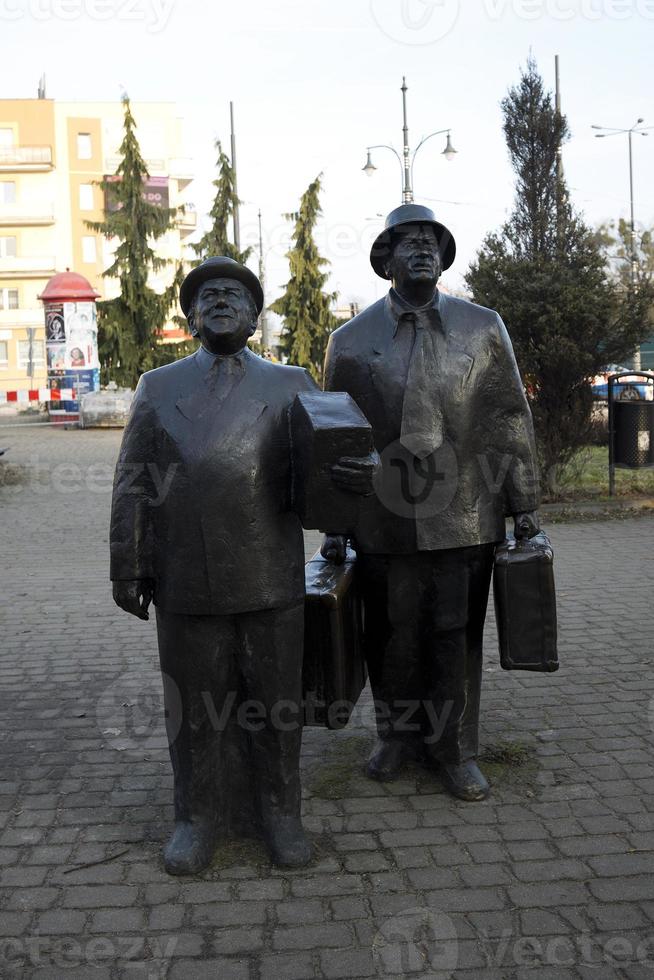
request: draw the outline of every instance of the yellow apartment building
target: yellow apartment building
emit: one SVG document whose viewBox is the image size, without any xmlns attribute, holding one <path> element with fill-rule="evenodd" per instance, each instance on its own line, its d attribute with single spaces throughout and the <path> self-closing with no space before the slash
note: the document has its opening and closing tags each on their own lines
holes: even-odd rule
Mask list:
<svg viewBox="0 0 654 980">
<path fill-rule="evenodd" d="M 85 276 L 104 299 L 117 295 L 117 283 L 101 276 L 112 260 L 112 244 L 87 228 L 85 222 L 104 219 L 103 191 L 94 183 L 115 172 L 119 162 L 118 149 L 123 137 L 123 108 L 121 103 L 70 103 L 39 99 L 0 100 L 0 391 L 42 388 L 46 381 L 45 342 L 43 306 L 38 298 L 51 276 L 68 268 Z M 132 110 L 137 126 L 137 136 L 152 179 L 146 190 L 150 199 L 170 208 L 188 203 L 188 188 L 192 178 L 189 160 L 182 157 L 182 122 L 173 103 L 132 103 Z M 177 228 L 158 241 L 156 250 L 162 257 L 177 260 L 186 259 L 186 240 L 196 228 L 196 213 L 188 207 Z M 154 289 L 162 288 L 170 279 L 165 271 L 150 281 Z M 171 340 L 180 332 L 169 324 Z"/>
</svg>

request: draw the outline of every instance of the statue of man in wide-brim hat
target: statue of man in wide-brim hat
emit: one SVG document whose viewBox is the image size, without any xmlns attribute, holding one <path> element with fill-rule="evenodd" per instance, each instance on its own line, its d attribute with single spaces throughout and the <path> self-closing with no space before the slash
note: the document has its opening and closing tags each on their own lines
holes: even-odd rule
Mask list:
<svg viewBox="0 0 654 980">
<path fill-rule="evenodd" d="M 368 774 L 375 779 L 394 779 L 405 760 L 418 758 L 437 767 L 446 789 L 467 802 L 486 798 L 489 787 L 477 764 L 483 629 L 495 546 L 505 538 L 505 516 L 514 516 L 517 536 L 533 536 L 537 531 L 538 479 L 532 420 L 506 329 L 497 313 L 438 290 L 439 275 L 453 263 L 457 249 L 452 234 L 427 206 L 406 203 L 392 211 L 372 247 L 370 260 L 376 274 L 392 283 L 389 293 L 336 331 L 330 338 L 325 367 L 325 388 L 348 391 L 369 419 L 382 464 L 375 491 L 361 506 L 354 541 L 365 612 L 365 650 L 376 709 L 379 740 L 369 760 Z M 322 554 L 342 561 L 346 541 L 339 535 L 327 535 Z M 346 484 L 349 476 L 344 468 L 339 478 Z"/>
</svg>

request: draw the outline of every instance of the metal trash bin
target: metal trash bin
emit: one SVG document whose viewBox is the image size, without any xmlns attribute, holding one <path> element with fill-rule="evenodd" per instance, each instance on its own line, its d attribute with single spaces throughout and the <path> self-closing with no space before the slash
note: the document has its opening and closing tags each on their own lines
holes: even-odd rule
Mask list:
<svg viewBox="0 0 654 980">
<path fill-rule="evenodd" d="M 634 371 L 619 372 L 608 377 L 609 449 L 609 496 L 615 495 L 615 468 L 636 469 L 650 467 L 654 467 L 654 372 Z M 637 400 L 621 400 L 615 398 L 615 385 L 624 383 L 623 378 L 637 376 L 644 380 L 644 385 L 639 383 L 642 397 Z"/>
<path fill-rule="evenodd" d="M 614 466 L 621 468 L 635 469 L 654 466 L 654 402 L 646 401 L 616 401 L 613 408 L 614 446 Z"/>
</svg>

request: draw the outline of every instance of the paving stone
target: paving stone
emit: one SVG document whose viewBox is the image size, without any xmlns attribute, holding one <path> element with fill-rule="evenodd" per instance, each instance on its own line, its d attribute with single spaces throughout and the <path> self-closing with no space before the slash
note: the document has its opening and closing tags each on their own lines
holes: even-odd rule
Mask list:
<svg viewBox="0 0 654 980">
<path fill-rule="evenodd" d="M 331 950 L 321 953 L 320 960 L 323 976 L 329 980 L 335 980 L 339 978 L 368 977 L 377 974 L 371 951 L 364 949 L 350 949 L 348 950 Z"/>
<path fill-rule="evenodd" d="M 64 907 L 71 908 L 87 909 L 109 907 L 122 907 L 134 905 L 137 897 L 137 890 L 134 886 L 114 885 L 107 885 L 103 886 L 75 886 L 65 889 L 62 903 Z"/>
<path fill-rule="evenodd" d="M 348 921 L 368 917 L 369 913 L 368 903 L 366 899 L 354 897 L 332 899 L 329 903 L 334 920 L 343 920 Z"/>
<path fill-rule="evenodd" d="M 279 950 L 312 949 L 323 947 L 348 947 L 352 941 L 352 933 L 346 924 L 333 922 L 320 925 L 305 925 L 301 927 L 280 927 L 273 931 L 272 944 L 274 949 Z"/>
<path fill-rule="evenodd" d="M 586 901 L 587 897 L 583 884 L 579 882 L 569 881 L 559 882 L 539 882 L 535 884 L 529 884 L 510 886 L 508 890 L 511 901 L 517 908 L 552 907 L 567 905 L 577 905 Z"/>
<path fill-rule="evenodd" d="M 113 909 L 101 909 L 94 912 L 90 928 L 91 933 L 99 933 L 120 934 L 124 933 L 143 932 L 145 925 L 145 914 L 141 909 L 135 908 Z"/>
<path fill-rule="evenodd" d="M 260 980 L 306 980 L 315 976 L 315 972 L 312 961 L 312 955 L 308 953 L 294 954 L 263 955 L 260 962 Z"/>
<path fill-rule="evenodd" d="M 326 897 L 362 893 L 363 885 L 360 875 L 336 875 L 328 876 L 324 875 L 306 879 L 299 878 L 291 880 L 291 892 L 297 897 Z"/>
<path fill-rule="evenodd" d="M 197 906 L 191 905 L 192 915 L 196 923 L 201 926 L 215 926 L 219 927 L 249 925 L 256 925 L 265 923 L 267 914 L 267 905 L 262 902 L 226 902 L 213 904 L 205 903 Z"/>
<path fill-rule="evenodd" d="M 214 951 L 219 954 L 236 954 L 240 953 L 247 954 L 260 950 L 263 946 L 263 932 L 261 928 L 250 926 L 246 928 L 217 930 L 213 936 L 212 943 Z"/>
<path fill-rule="evenodd" d="M 173 965 L 169 974 L 169 980 L 207 980 L 207 978 L 220 978 L 220 980 L 249 980 L 250 976 L 249 964 L 247 960 L 221 958 L 219 959 L 205 959 L 201 961 L 185 960 L 177 960 Z M 276 979 L 281 980 L 281 976 Z"/>
</svg>

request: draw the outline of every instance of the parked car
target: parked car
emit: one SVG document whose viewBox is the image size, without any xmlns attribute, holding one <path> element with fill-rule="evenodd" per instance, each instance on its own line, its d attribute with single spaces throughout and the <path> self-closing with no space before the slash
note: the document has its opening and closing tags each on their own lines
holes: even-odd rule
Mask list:
<svg viewBox="0 0 654 980">
<path fill-rule="evenodd" d="M 619 382 L 614 384 L 614 398 L 622 400 L 654 400 L 654 385 L 643 380 L 638 374 L 624 376 Z M 630 370 L 620 365 L 611 364 L 606 367 L 605 371 L 594 377 L 591 386 L 593 395 L 596 399 L 608 401 L 608 379 L 610 375 Z"/>
</svg>

